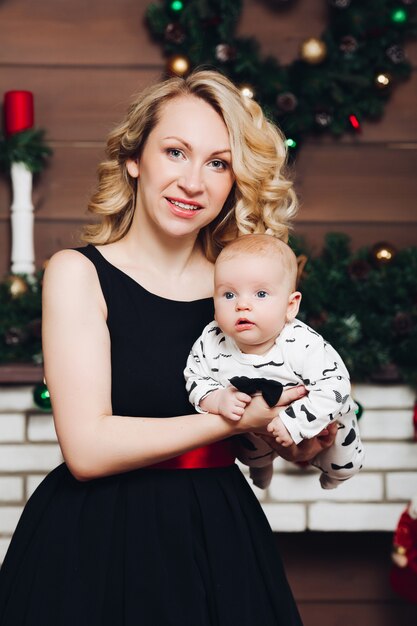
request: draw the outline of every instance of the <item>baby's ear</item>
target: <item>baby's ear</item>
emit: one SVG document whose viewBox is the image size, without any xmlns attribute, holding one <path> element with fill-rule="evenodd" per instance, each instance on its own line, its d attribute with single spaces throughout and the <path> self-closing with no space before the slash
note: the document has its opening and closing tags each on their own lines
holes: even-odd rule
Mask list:
<svg viewBox="0 0 417 626">
<path fill-rule="evenodd" d="M 298 313 L 302 296 L 299 290 L 291 293 L 288 299 L 288 303 L 286 317 L 286 322 L 292 322 Z"/>
</svg>

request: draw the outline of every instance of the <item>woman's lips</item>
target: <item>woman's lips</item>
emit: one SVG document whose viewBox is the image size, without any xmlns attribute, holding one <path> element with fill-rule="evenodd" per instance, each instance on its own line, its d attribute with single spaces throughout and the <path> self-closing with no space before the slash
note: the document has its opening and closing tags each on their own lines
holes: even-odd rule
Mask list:
<svg viewBox="0 0 417 626">
<path fill-rule="evenodd" d="M 180 217 L 188 219 L 195 217 L 203 207 L 201 204 L 194 202 L 176 198 L 170 198 L 166 197 L 167 202 L 170 209 L 173 214 Z M 179 206 L 179 203 L 184 205 L 186 206 Z"/>
<path fill-rule="evenodd" d="M 178 203 L 191 206 L 192 207 L 199 208 L 203 208 L 203 206 L 201 203 L 188 199 L 173 197 L 167 197 L 168 200 L 175 203 Z"/>
</svg>

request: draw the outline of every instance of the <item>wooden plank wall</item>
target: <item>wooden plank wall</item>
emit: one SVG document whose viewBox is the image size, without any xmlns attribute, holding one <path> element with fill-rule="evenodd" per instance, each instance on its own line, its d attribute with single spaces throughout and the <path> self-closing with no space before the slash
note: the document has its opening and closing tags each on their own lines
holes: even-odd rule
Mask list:
<svg viewBox="0 0 417 626">
<path fill-rule="evenodd" d="M 36 253 L 38 266 L 56 250 L 77 243 L 80 226 L 86 219 L 86 203 L 95 181 L 96 164 L 101 157 L 106 134 L 123 113 L 132 94 L 161 75 L 163 63 L 159 47 L 152 42 L 144 25 L 144 12 L 150 0 L 43 0 L 3 0 L 0 4 L 0 93 L 13 89 L 29 89 L 35 93 L 37 125 L 46 129 L 54 154 L 49 168 L 35 181 L 34 196 L 36 211 Z M 417 220 L 415 208 L 417 156 L 417 74 L 411 80 L 397 89 L 383 121 L 366 125 L 360 136 L 334 141 L 311 141 L 302 150 L 296 166 L 296 182 L 303 206 L 296 223 L 296 230 L 318 248 L 328 230 L 344 231 L 351 235 L 354 247 L 386 239 L 401 247 L 417 242 Z M 239 31 L 243 35 L 255 35 L 262 44 L 262 50 L 286 63 L 295 58 L 300 42 L 308 36 L 319 36 L 325 24 L 326 0 L 299 0 L 291 11 L 275 14 L 263 0 L 246 0 Z M 3 178 L 0 182 L 0 276 L 8 269 L 10 250 L 10 184 Z M 409 45 L 408 54 L 415 61 L 417 57 L 417 45 Z"/>
<path fill-rule="evenodd" d="M 1 0 L 0 5 L 0 93 L 13 89 L 29 89 L 35 93 L 37 125 L 46 129 L 54 154 L 49 168 L 35 181 L 34 198 L 36 209 L 36 250 L 38 266 L 59 248 L 77 245 L 77 231 L 86 219 L 86 203 L 95 180 L 96 165 L 101 157 L 106 134 L 123 113 L 132 94 L 161 75 L 163 63 L 159 47 L 151 42 L 143 22 L 147 0 Z M 312 141 L 305 146 L 296 165 L 297 188 L 302 200 L 302 208 L 295 229 L 319 248 L 326 231 L 335 230 L 349 232 L 355 246 L 386 239 L 400 247 L 417 243 L 417 218 L 415 209 L 417 160 L 417 76 L 415 72 L 411 80 L 398 88 L 381 123 L 366 124 L 361 135 L 339 141 Z M 291 581 L 307 626 L 339 626 L 353 622 L 375 626 L 415 623 L 413 608 L 396 602 L 388 588 L 385 575 L 390 538 L 366 538 L 358 543 L 352 535 L 344 550 L 339 549 L 344 540 L 318 539 L 307 534 L 279 537 Z M 299 0 L 291 11 L 275 15 L 262 0 L 246 0 L 240 28 L 241 35 L 254 35 L 261 41 L 263 52 L 277 56 L 284 64 L 295 58 L 300 42 L 309 36 L 319 36 L 324 27 L 326 0 Z M 10 186 L 3 178 L 0 182 L 0 277 L 8 270 L 10 250 Z M 344 581 L 329 574 L 329 559 L 339 559 L 339 569 Z M 408 45 L 408 55 L 417 65 L 417 45 Z"/>
</svg>

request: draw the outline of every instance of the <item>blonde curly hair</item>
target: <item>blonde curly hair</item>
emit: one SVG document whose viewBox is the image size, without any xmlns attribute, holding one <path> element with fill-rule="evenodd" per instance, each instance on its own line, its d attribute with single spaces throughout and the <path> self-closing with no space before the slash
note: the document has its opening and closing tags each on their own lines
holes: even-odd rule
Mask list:
<svg viewBox="0 0 417 626">
<path fill-rule="evenodd" d="M 266 119 L 259 105 L 251 99 L 241 94 L 231 81 L 217 71 L 209 70 L 196 70 L 186 78 L 174 77 L 147 88 L 133 100 L 125 118 L 109 135 L 106 151 L 107 159 L 100 164 L 98 170 L 98 186 L 88 206 L 90 212 L 101 218 L 100 222 L 85 227 L 82 238 L 86 243 L 105 244 L 120 240 L 129 230 L 135 209 L 137 180 L 129 175 L 126 166 L 127 160 L 140 158 L 148 136 L 156 125 L 163 105 L 175 98 L 189 96 L 200 98 L 208 103 L 222 117 L 229 134 L 235 182 L 220 214 L 214 221 L 202 229 L 200 236 L 208 260 L 214 261 L 225 244 L 241 234 L 266 233 L 287 241 L 290 222 L 297 210 L 297 200 L 292 183 L 286 175 L 286 146 L 283 136 L 276 126 Z"/>
</svg>

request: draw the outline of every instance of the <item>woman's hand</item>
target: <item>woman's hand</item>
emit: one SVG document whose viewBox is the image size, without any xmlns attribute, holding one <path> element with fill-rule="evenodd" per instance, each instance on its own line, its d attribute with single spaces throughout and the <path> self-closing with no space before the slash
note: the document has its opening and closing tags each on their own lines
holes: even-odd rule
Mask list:
<svg viewBox="0 0 417 626">
<path fill-rule="evenodd" d="M 307 395 L 305 387 L 301 386 L 297 386 L 284 391 L 278 403 L 272 408 L 268 406 L 260 394 L 254 395 L 249 403 L 246 407 L 241 419 L 235 424 L 239 432 L 253 432 L 262 433 L 268 435 L 266 428 L 272 419 L 278 415 L 278 412 L 293 402 Z"/>
<path fill-rule="evenodd" d="M 324 450 L 332 446 L 335 440 L 338 428 L 337 423 L 331 423 L 318 435 L 312 439 L 304 440 L 298 445 L 293 443 L 290 447 L 285 447 L 277 443 L 274 437 L 263 433 L 258 433 L 278 454 L 281 457 L 288 461 L 295 462 L 305 462 L 310 461 Z"/>
<path fill-rule="evenodd" d="M 271 408 L 267 405 L 261 395 L 255 395 L 245 409 L 242 417 L 236 424 L 237 432 L 255 432 L 259 435 L 283 458 L 288 461 L 295 462 L 303 462 L 310 461 L 318 455 L 322 451 L 332 446 L 335 440 L 338 428 L 337 423 L 330 424 L 317 436 L 311 439 L 304 440 L 298 445 L 294 444 L 284 447 L 277 443 L 275 439 L 266 429 L 269 423 L 278 413 L 277 409 L 281 410 L 293 402 L 307 395 L 307 392 L 303 386 L 297 386 L 284 391 L 277 405 Z"/>
<path fill-rule="evenodd" d="M 305 387 L 301 385 L 289 388 L 284 390 L 278 402 L 275 406 L 281 410 L 289 405 L 293 402 L 309 394 L 308 393 Z"/>
</svg>

